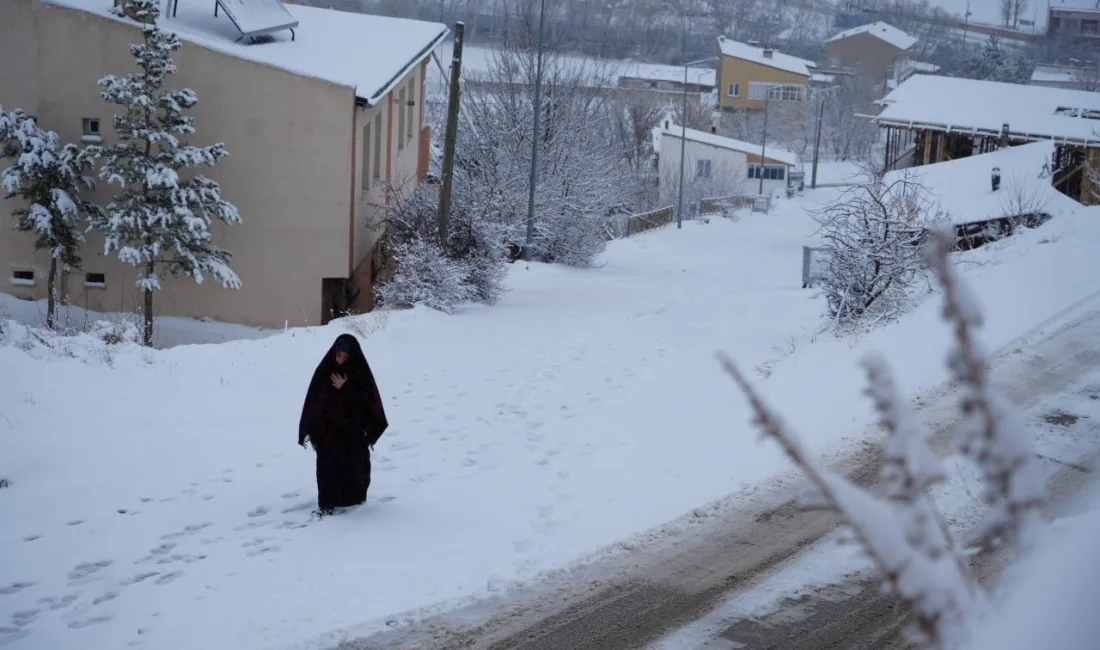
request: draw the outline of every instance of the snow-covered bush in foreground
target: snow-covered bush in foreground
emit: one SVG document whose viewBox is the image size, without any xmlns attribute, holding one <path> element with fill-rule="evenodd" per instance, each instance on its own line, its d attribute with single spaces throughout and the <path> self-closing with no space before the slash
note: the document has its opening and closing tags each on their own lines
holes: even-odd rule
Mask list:
<svg viewBox="0 0 1100 650">
<path fill-rule="evenodd" d="M 830 315 L 838 325 L 849 325 L 870 319 L 894 318 L 911 300 L 911 292 L 926 270 L 920 245 L 934 220 L 926 190 L 906 177 L 886 183 L 879 174 L 872 182 L 848 189 L 834 202 L 813 213 L 827 260 L 819 282 L 826 297 Z"/>
<path fill-rule="evenodd" d="M 882 574 L 887 588 L 912 615 L 911 640 L 922 647 L 943 650 L 962 648 L 969 640 L 974 624 L 988 617 L 990 599 L 968 569 L 965 552 L 954 539 L 928 495 L 928 487 L 943 478 L 941 466 L 928 445 L 929 434 L 915 419 L 884 358 L 873 354 L 864 360 L 870 396 L 887 436 L 884 446 L 885 462 L 881 477 L 884 494 L 878 495 L 821 466 L 799 437 L 765 401 L 729 357 L 720 356 L 723 366 L 747 397 L 763 436 L 774 440 L 809 479 L 827 506 L 839 514 Z M 1028 548 L 1039 528 L 1039 508 L 1044 489 L 1041 473 L 1025 432 L 1008 403 L 992 391 L 987 374 L 987 359 L 974 335 L 982 323 L 979 309 L 950 264 L 948 256 L 954 245 L 954 233 L 948 230 L 934 230 L 927 250 L 927 260 L 943 291 L 943 317 L 953 330 L 954 344 L 947 357 L 951 375 L 962 387 L 960 405 L 963 421 L 959 450 L 980 469 L 985 485 L 984 497 L 991 513 L 978 538 L 986 549 L 1007 542 Z"/>
<path fill-rule="evenodd" d="M 395 276 L 375 290 L 382 307 L 405 308 L 420 304 L 449 313 L 464 302 L 495 303 L 504 292 L 503 281 L 506 271 L 506 252 L 503 242 L 505 228 L 488 197 L 474 198 L 463 178 L 459 177 L 456 182 L 446 248 L 439 246 L 437 225 L 438 194 L 428 188 L 420 188 L 407 198 L 397 198 L 387 209 L 386 223 L 388 230 L 385 244 L 396 265 Z"/>
</svg>

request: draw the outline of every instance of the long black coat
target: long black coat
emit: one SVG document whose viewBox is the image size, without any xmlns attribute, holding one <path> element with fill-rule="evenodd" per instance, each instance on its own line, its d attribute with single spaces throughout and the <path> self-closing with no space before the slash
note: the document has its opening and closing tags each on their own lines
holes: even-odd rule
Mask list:
<svg viewBox="0 0 1100 650">
<path fill-rule="evenodd" d="M 364 503 L 370 482 L 370 447 L 376 443 L 389 426 L 374 376 L 355 336 L 346 334 L 338 337 L 315 371 L 306 396 L 300 421 L 298 442 L 303 445 L 309 439 L 317 453 L 318 504 L 321 511 Z M 339 390 L 334 387 L 331 380 L 333 374 L 347 375 L 347 381 Z M 341 346 L 347 349 L 348 357 L 342 366 L 335 361 L 336 352 Z"/>
</svg>

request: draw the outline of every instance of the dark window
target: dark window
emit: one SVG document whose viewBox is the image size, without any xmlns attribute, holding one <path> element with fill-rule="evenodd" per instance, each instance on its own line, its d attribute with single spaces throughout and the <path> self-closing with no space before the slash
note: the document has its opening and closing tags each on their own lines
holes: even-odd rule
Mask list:
<svg viewBox="0 0 1100 650">
<path fill-rule="evenodd" d="M 34 271 L 23 270 L 25 271 L 13 271 L 13 279 L 23 281 L 34 281 Z"/>
<path fill-rule="evenodd" d="M 83 118 L 83 135 L 98 136 L 100 135 L 100 120 L 97 118 Z"/>
<path fill-rule="evenodd" d="M 92 285 L 106 285 L 105 273 L 96 273 L 90 272 L 86 274 L 85 284 Z"/>
</svg>

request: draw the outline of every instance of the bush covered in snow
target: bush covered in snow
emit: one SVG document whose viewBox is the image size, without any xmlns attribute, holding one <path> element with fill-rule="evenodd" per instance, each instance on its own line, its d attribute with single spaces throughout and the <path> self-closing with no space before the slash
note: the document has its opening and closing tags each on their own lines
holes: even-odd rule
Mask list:
<svg viewBox="0 0 1100 650">
<path fill-rule="evenodd" d="M 64 333 L 40 327 L 30 327 L 12 320 L 0 321 L 0 347 L 14 347 L 36 358 L 65 358 L 76 359 L 86 363 L 113 365 L 119 354 L 144 354 L 145 350 L 142 346 L 142 330 L 136 317 L 123 316 L 117 320 L 102 320 L 93 322 L 84 328 L 74 329 Z"/>
<path fill-rule="evenodd" d="M 606 90 L 617 85 L 613 71 L 593 61 L 576 61 L 550 53 L 543 55 L 542 97 L 540 103 L 539 149 L 535 193 L 535 221 L 530 253 L 533 260 L 589 267 L 606 246 L 606 229 L 612 211 L 638 195 L 633 192 L 628 150 L 634 137 L 619 131 L 610 116 L 622 109 Z M 485 73 L 472 74 L 464 92 L 462 109 L 465 115 L 459 127 L 455 183 L 468 182 L 471 190 L 491 200 L 504 228 L 503 235 L 508 245 L 518 249 L 526 245 L 537 55 L 532 49 L 496 50 Z"/>
<path fill-rule="evenodd" d="M 926 191 L 920 184 L 904 178 L 887 183 L 878 175 L 873 182 L 848 189 L 837 200 L 812 214 L 818 225 L 826 260 L 819 282 L 826 297 L 830 316 L 842 327 L 873 318 L 892 318 L 911 301 L 911 290 L 924 276 L 926 267 L 921 252 L 921 245 L 929 229 L 935 222 Z"/>
<path fill-rule="evenodd" d="M 505 226 L 490 197 L 474 195 L 463 177 L 456 177 L 446 248 L 439 246 L 437 225 L 438 193 L 423 186 L 407 198 L 397 198 L 387 209 L 386 224 L 388 228 L 385 245 L 397 266 L 394 278 L 376 288 L 376 296 L 383 307 L 405 308 L 420 304 L 449 313 L 465 302 L 495 303 L 504 292 L 503 281 L 506 271 Z"/>
</svg>

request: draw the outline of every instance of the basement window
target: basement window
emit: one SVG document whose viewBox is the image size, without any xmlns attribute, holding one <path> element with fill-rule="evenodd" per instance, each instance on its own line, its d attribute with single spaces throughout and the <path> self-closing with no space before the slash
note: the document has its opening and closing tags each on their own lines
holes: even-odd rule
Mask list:
<svg viewBox="0 0 1100 650">
<path fill-rule="evenodd" d="M 100 127 L 100 118 L 84 118 L 82 121 L 82 142 L 91 143 L 102 143 Z"/>
<path fill-rule="evenodd" d="M 33 270 L 17 270 L 13 272 L 9 281 L 11 285 L 18 286 L 32 287 L 36 284 Z"/>
<path fill-rule="evenodd" d="M 106 288 L 106 280 L 105 273 L 100 273 L 88 272 L 85 277 L 85 287 L 90 288 Z"/>
</svg>

